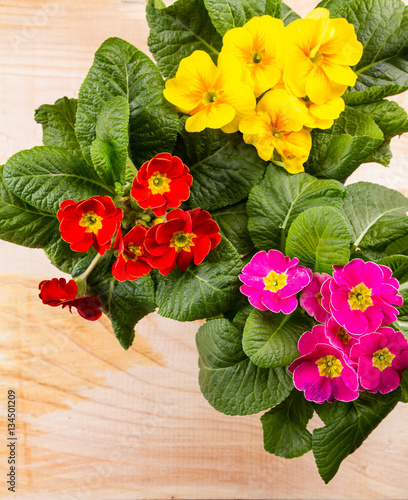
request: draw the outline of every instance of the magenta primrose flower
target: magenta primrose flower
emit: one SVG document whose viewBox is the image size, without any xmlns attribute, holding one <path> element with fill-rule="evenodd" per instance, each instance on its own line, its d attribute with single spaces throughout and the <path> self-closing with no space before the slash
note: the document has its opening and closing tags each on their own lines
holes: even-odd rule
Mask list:
<svg viewBox="0 0 408 500">
<path fill-rule="evenodd" d="M 319 323 L 325 323 L 330 316 L 330 315 L 322 306 L 322 295 L 321 290 L 323 283 L 331 278 L 327 273 L 314 273 L 311 281 L 303 290 L 300 297 L 300 304 L 302 308 L 306 310 L 307 313 L 315 318 Z"/>
<path fill-rule="evenodd" d="M 240 289 L 242 293 L 248 297 L 250 303 L 255 307 L 263 311 L 270 310 L 276 313 L 281 312 L 288 314 L 292 312 L 296 309 L 298 303 L 296 294 L 304 288 L 311 281 L 312 275 L 311 270 L 299 265 L 299 260 L 296 258 L 291 259 L 284 256 L 279 250 L 269 250 L 269 252 L 263 251 L 258 252 L 247 265 L 243 268 L 242 273 L 239 277 L 244 284 Z"/>
<path fill-rule="evenodd" d="M 351 334 L 345 330 L 345 328 L 338 324 L 334 317 L 330 317 L 327 321 L 325 327 L 325 332 L 328 339 L 331 344 L 340 349 L 349 357 L 352 346 L 358 343 L 358 337 Z"/>
<path fill-rule="evenodd" d="M 351 350 L 351 358 L 358 363 L 358 375 L 361 386 L 370 392 L 375 393 L 379 391 L 383 394 L 390 392 L 396 389 L 401 381 L 403 371 L 408 368 L 408 343 L 403 334 L 395 331 L 389 327 L 382 327 L 376 332 L 361 336 L 358 344 L 354 345 Z"/>
<path fill-rule="evenodd" d="M 329 344 L 329 341 L 325 334 L 325 325 L 316 325 L 311 332 L 306 332 L 301 336 L 298 346 L 301 355 L 287 368 L 293 375 L 294 384 L 297 389 L 304 392 L 306 399 L 319 403 L 326 401 L 332 402 L 336 400 L 343 401 L 351 401 L 357 399 L 359 394 L 357 373 L 352 366 L 350 361 L 341 350 Z"/>
<path fill-rule="evenodd" d="M 381 326 L 388 325 L 396 320 L 399 311 L 393 305 L 401 306 L 403 302 L 402 296 L 397 295 L 399 284 L 397 279 L 391 277 L 392 272 L 388 267 L 379 265 L 372 262 L 365 262 L 360 259 L 354 259 L 344 266 L 334 266 L 333 278 L 329 281 L 330 297 L 330 311 L 337 322 L 352 334 L 362 335 L 367 333 L 374 332 Z M 325 286 L 322 291 L 323 299 L 322 304 L 325 305 L 327 299 Z"/>
</svg>

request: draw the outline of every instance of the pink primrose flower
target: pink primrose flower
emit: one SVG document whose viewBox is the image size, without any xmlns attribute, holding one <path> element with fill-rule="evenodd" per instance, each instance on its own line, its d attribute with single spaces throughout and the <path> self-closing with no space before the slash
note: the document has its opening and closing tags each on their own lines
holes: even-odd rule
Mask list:
<svg viewBox="0 0 408 500">
<path fill-rule="evenodd" d="M 300 304 L 302 308 L 306 310 L 307 313 L 315 318 L 319 323 L 325 323 L 330 316 L 330 314 L 322 307 L 322 297 L 321 289 L 324 282 L 331 278 L 327 273 L 314 273 L 311 281 L 303 290 L 300 297 Z"/>
<path fill-rule="evenodd" d="M 358 343 L 358 336 L 352 335 L 333 318 L 335 317 L 331 317 L 326 321 L 325 331 L 330 343 L 334 346 L 343 351 L 345 355 L 349 357 L 352 346 Z"/>
<path fill-rule="evenodd" d="M 361 386 L 370 392 L 375 393 L 379 391 L 383 394 L 390 392 L 396 389 L 401 381 L 403 371 L 408 368 L 408 343 L 403 334 L 395 331 L 389 327 L 381 327 L 375 332 L 364 335 L 359 338 L 359 343 L 354 345 L 351 350 L 351 358 L 358 363 L 358 375 Z"/>
<path fill-rule="evenodd" d="M 358 398 L 358 380 L 357 375 L 343 351 L 329 344 L 325 332 L 325 325 L 317 325 L 309 332 L 304 333 L 299 342 L 299 349 L 301 357 L 296 359 L 287 369 L 293 374 L 294 385 L 297 389 L 304 392 L 306 399 L 319 403 L 326 401 L 332 402 L 336 400 L 343 401 L 351 401 Z"/>
<path fill-rule="evenodd" d="M 296 296 L 310 281 L 312 277 L 312 272 L 303 266 L 298 265 L 299 260 L 296 258 L 285 257 L 279 250 L 269 250 L 269 252 L 263 251 L 258 252 L 247 265 L 243 268 L 242 273 L 239 277 L 243 284 L 240 289 L 242 293 L 248 297 L 250 303 L 255 307 L 263 311 L 270 310 L 276 313 L 281 312 L 288 314 L 292 312 L 296 309 L 298 302 Z"/>
<path fill-rule="evenodd" d="M 403 302 L 402 296 L 397 295 L 399 283 L 396 279 L 391 277 L 392 271 L 385 266 L 381 266 L 371 262 L 365 262 L 360 259 L 354 259 L 345 266 L 334 266 L 333 278 L 328 284 L 330 291 L 330 310 L 336 321 L 350 333 L 360 335 L 376 331 L 381 326 L 388 325 L 396 320 L 399 311 L 392 305 L 400 306 Z M 323 300 L 322 305 L 327 308 L 327 286 L 322 289 Z"/>
</svg>

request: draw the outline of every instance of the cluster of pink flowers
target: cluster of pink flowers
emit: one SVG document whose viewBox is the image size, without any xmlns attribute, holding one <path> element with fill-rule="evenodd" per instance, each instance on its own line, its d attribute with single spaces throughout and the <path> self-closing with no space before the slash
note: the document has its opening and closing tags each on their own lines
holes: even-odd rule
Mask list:
<svg viewBox="0 0 408 500">
<path fill-rule="evenodd" d="M 240 288 L 254 307 L 275 312 L 291 313 L 297 306 L 296 293 L 302 290 L 299 305 L 320 323 L 301 336 L 298 345 L 300 356 L 288 368 L 293 375 L 295 387 L 305 393 L 306 399 L 320 403 L 327 401 L 351 401 L 357 399 L 360 391 L 388 393 L 396 389 L 400 383 L 403 373 L 408 367 L 408 343 L 403 334 L 388 326 L 397 319 L 398 311 L 395 306 L 402 306 L 403 300 L 398 293 L 399 284 L 388 267 L 356 258 L 344 266 L 334 266 L 333 278 L 326 274 L 313 273 L 308 269 L 298 265 L 298 259 L 292 259 L 275 250 L 257 253 L 244 268 L 240 278 L 244 285 Z"/>
</svg>

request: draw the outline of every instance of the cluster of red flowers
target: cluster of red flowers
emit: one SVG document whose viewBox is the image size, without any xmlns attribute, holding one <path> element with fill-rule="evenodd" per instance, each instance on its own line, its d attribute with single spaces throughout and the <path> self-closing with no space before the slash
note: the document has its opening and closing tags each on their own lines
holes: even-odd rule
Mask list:
<svg viewBox="0 0 408 500">
<path fill-rule="evenodd" d="M 181 271 L 185 271 L 192 261 L 197 265 L 201 263 L 211 250 L 217 246 L 221 239 L 219 227 L 208 212 L 198 208 L 186 211 L 176 208 L 189 198 L 192 179 L 187 166 L 178 158 L 166 153 L 161 153 L 142 165 L 135 178 L 130 193 L 133 199 L 142 210 L 151 209 L 157 218 L 152 227 L 148 227 L 141 222 L 124 234 L 122 229 L 123 209 L 117 208 L 109 196 L 95 196 L 82 201 L 64 200 L 57 214 L 59 220 L 62 239 L 69 243 L 72 250 L 85 253 L 92 247 L 101 255 L 111 248 L 114 239 L 113 247 L 117 252 L 117 258 L 112 267 L 112 274 L 119 281 L 134 280 L 149 273 L 153 267 L 163 275 L 167 275 L 177 266 Z M 87 319 L 97 319 L 95 313 L 86 318 L 82 304 L 89 304 L 89 300 L 100 300 L 95 297 L 81 297 L 75 300 L 74 288 L 75 282 L 71 280 L 68 284 L 56 279 L 40 283 L 41 295 L 44 303 L 49 305 L 76 306 L 80 314 Z M 165 215 L 168 208 L 173 209 Z"/>
</svg>

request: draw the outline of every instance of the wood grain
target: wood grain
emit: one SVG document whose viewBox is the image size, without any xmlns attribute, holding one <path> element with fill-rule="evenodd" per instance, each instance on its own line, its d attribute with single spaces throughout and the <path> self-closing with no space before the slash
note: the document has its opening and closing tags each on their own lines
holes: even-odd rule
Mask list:
<svg viewBox="0 0 408 500">
<path fill-rule="evenodd" d="M 291 462 L 264 453 L 259 416 L 228 417 L 214 411 L 203 398 L 198 387 L 197 353 L 194 338 L 199 322 L 183 324 L 151 314 L 137 325 L 135 343 L 127 353 L 120 348 L 106 318 L 92 324 L 65 310 L 43 306 L 38 298 L 37 284 L 40 280 L 58 275 L 42 253 L 0 242 L 0 411 L 4 412 L 7 389 L 14 386 L 18 393 L 18 474 L 18 499 L 38 500 L 168 498 L 329 499 L 408 499 L 408 435 L 406 429 L 408 406 L 400 405 L 379 427 L 359 450 L 345 461 L 337 477 L 327 487 L 320 480 L 311 454 Z M 93 54 L 105 38 L 119 35 L 147 53 L 147 26 L 144 17 L 144 1 L 122 2 L 118 0 L 12 0 L 0 0 L 0 164 L 16 151 L 41 144 L 41 130 L 32 118 L 34 109 L 44 103 L 51 103 L 63 95 L 75 97 L 93 59 Z M 407 159 L 408 143 L 404 137 L 393 143 L 395 157 L 391 169 L 370 165 L 361 167 L 353 177 L 380 182 L 399 189 L 408 189 Z M 5 485 L 6 455 L 4 418 L 0 416 L 0 498 L 8 498 Z M 292 7 L 303 16 L 314 7 L 313 1 L 289 1 Z M 408 108 L 407 97 L 399 96 L 397 100 Z M 316 418 L 311 427 L 321 425 Z"/>
</svg>

